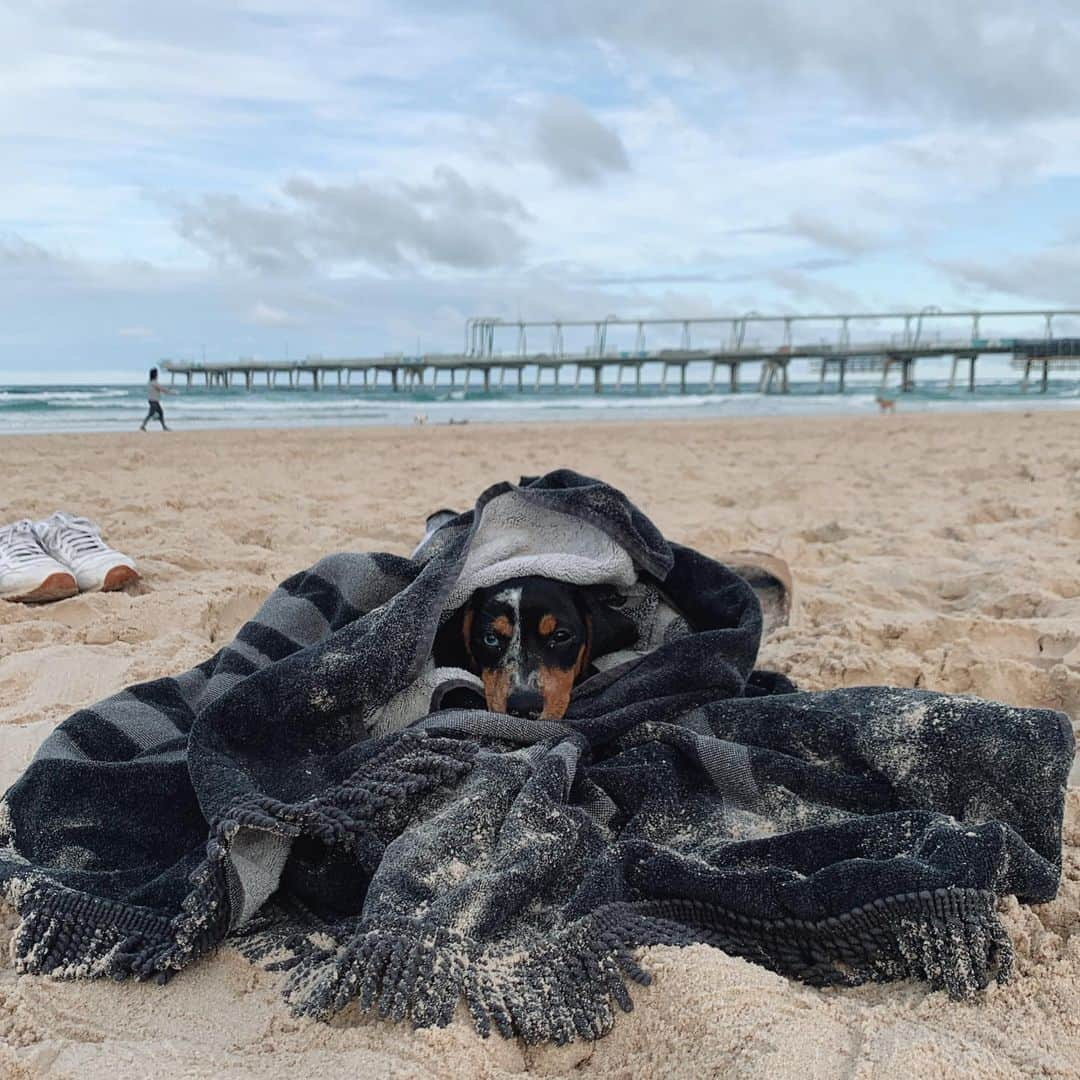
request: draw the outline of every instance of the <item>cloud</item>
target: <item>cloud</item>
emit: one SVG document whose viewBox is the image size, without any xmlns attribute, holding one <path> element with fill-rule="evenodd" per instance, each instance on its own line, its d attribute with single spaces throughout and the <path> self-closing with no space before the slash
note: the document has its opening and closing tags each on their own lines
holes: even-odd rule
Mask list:
<svg viewBox="0 0 1080 1080">
<path fill-rule="evenodd" d="M 21 236 L 0 235 L 0 365 L 113 363 L 154 354 L 270 354 L 285 341 L 330 356 L 412 348 L 460 348 L 463 320 L 477 312 L 547 317 L 784 310 L 983 302 L 1005 296 L 1071 303 L 1080 285 L 1080 262 L 1069 245 L 1033 251 L 1063 234 L 1080 182 L 1080 82 L 1072 79 L 1080 22 L 1063 1 L 1037 0 L 1021 9 L 1002 0 L 888 3 L 716 0 L 551 0 L 542 6 L 472 0 L 248 0 L 232 6 L 197 0 L 181 10 L 158 1 L 108 0 L 89 5 L 58 0 L 0 9 L 0 32 L 11 58 L 0 79 L 0 126 L 10 138 L 0 197 Z"/>
<path fill-rule="evenodd" d="M 630 171 L 630 164 L 626 150 L 618 134 L 598 120 L 578 101 L 563 97 L 550 99 L 536 117 L 534 136 L 535 148 L 541 160 L 562 179 L 574 184 L 596 184 L 609 173 Z"/>
<path fill-rule="evenodd" d="M 822 104 L 838 90 L 853 93 L 861 103 L 894 113 L 910 110 L 940 117 L 941 112 L 986 123 L 1005 117 L 1068 115 L 1080 105 L 1080 83 L 1074 77 L 1075 57 L 1080 48 L 1080 25 L 1070 0 L 1037 0 L 1019 7 L 1009 0 L 910 0 L 904 3 L 867 4 L 864 0 L 774 0 L 766 4 L 753 0 L 635 0 L 549 0 L 544 4 L 507 4 L 490 0 L 474 0 L 471 5 L 498 15 L 549 46 L 571 40 L 598 40 L 611 46 L 663 55 L 695 75 L 738 80 L 737 92 L 748 93 L 768 84 L 802 97 L 815 84 Z"/>
<path fill-rule="evenodd" d="M 153 338 L 154 334 L 152 330 L 148 328 L 139 326 L 127 327 L 120 328 L 117 332 L 120 337 L 145 340 Z"/>
<path fill-rule="evenodd" d="M 846 312 L 855 312 L 865 309 L 866 298 L 857 291 L 844 287 L 793 267 L 773 269 L 766 274 L 768 281 L 798 303 L 807 303 L 833 311 Z"/>
<path fill-rule="evenodd" d="M 851 225 L 841 225 L 822 217 L 804 212 L 796 212 L 789 219 L 784 231 L 790 234 L 804 238 L 819 246 L 853 256 L 865 254 L 881 247 L 883 243 L 882 238 L 877 233 Z"/>
<path fill-rule="evenodd" d="M 235 195 L 211 194 L 203 197 L 199 202 L 183 207 L 177 223 L 177 230 L 182 237 L 222 262 L 234 261 L 260 272 L 305 271 L 313 260 L 303 249 L 303 223 L 296 211 L 280 204 L 263 207 L 251 206 Z"/>
<path fill-rule="evenodd" d="M 1071 308 L 1078 307 L 1076 299 L 1080 292 L 1080 246 L 1073 244 L 1057 244 L 1036 252 L 1000 260 L 940 260 L 934 264 L 953 281 L 983 299 L 1004 296 Z"/>
<path fill-rule="evenodd" d="M 519 201 L 483 184 L 472 184 L 454 170 L 442 166 L 426 184 L 398 183 L 382 187 L 359 181 L 349 184 L 322 183 L 298 176 L 286 181 L 282 200 L 263 206 L 253 206 L 233 195 L 209 195 L 183 206 L 176 226 L 181 236 L 222 262 L 237 262 L 257 272 L 283 274 L 328 269 L 358 263 L 390 272 L 420 266 L 481 270 L 517 264 L 526 246 L 520 227 L 530 216 Z"/>
<path fill-rule="evenodd" d="M 45 268 L 61 262 L 57 256 L 40 245 L 31 242 L 14 232 L 0 233 L 0 268 L 21 271 L 33 268 Z"/>
</svg>

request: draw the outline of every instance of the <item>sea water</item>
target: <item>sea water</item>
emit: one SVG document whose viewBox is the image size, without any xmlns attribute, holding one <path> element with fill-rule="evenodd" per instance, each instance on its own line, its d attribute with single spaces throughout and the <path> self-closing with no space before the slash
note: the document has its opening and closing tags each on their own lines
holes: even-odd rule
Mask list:
<svg viewBox="0 0 1080 1080">
<path fill-rule="evenodd" d="M 505 390 L 495 388 L 484 394 L 477 374 L 467 392 L 459 374 L 457 387 L 451 388 L 446 373 L 440 373 L 440 385 L 394 392 L 387 381 L 372 390 L 355 384 L 338 388 L 332 374 L 323 389 L 256 386 L 252 389 L 187 386 L 178 379 L 177 393 L 162 400 L 168 424 L 178 429 L 350 426 L 411 424 L 419 414 L 429 423 L 638 419 L 707 418 L 730 416 L 801 416 L 876 413 L 880 376 L 850 375 L 842 395 L 831 380 L 822 392 L 817 378 L 793 365 L 790 393 L 759 393 L 756 379 L 742 381 L 738 393 L 730 393 L 725 368 L 714 392 L 708 390 L 708 371 L 691 366 L 685 394 L 675 378 L 662 391 L 658 372 L 646 370 L 642 388 L 635 388 L 632 377 L 616 390 L 614 368 L 606 373 L 602 393 L 594 394 L 589 371 L 579 391 L 572 387 L 572 365 L 563 371 L 562 385 L 555 387 L 548 371 L 539 390 L 527 371 L 524 392 L 517 392 L 515 375 L 509 373 Z M 0 434 L 136 431 L 147 412 L 145 385 L 88 384 L 0 385 Z M 914 390 L 902 393 L 894 384 L 884 391 L 902 412 L 1021 410 L 1080 407 L 1080 379 L 1076 372 L 1061 372 L 1042 393 L 1035 379 L 1027 392 L 1021 391 L 1019 374 L 1002 365 L 979 380 L 974 394 L 961 385 L 949 391 L 945 371 L 935 372 L 928 367 Z"/>
</svg>

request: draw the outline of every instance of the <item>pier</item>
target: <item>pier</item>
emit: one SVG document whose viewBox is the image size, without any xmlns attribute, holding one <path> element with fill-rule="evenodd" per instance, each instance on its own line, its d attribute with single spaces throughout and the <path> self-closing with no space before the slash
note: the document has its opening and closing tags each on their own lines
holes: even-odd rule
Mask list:
<svg viewBox="0 0 1080 1080">
<path fill-rule="evenodd" d="M 909 391 L 915 387 L 918 359 L 951 358 L 950 391 L 963 368 L 969 392 L 976 388 L 977 362 L 981 356 L 1007 355 L 1021 375 L 1020 386 L 1027 391 L 1034 372 L 1044 392 L 1052 370 L 1080 370 L 1080 337 L 1055 337 L 1054 320 L 1077 320 L 1080 310 L 946 311 L 929 307 L 916 312 L 839 314 L 710 316 L 697 318 L 655 318 L 529 321 L 474 318 L 467 320 L 463 352 L 347 358 L 311 356 L 301 361 L 263 361 L 248 357 L 229 362 L 160 361 L 174 386 L 178 375 L 189 386 L 253 388 L 262 381 L 270 388 L 286 383 L 291 389 L 360 386 L 373 390 L 381 385 L 400 391 L 426 387 L 505 389 L 508 379 L 517 391 L 525 391 L 527 368 L 531 389 L 583 384 L 600 394 L 605 386 L 605 373 L 613 374 L 617 391 L 630 381 L 640 391 L 645 365 L 659 365 L 661 393 L 673 386 L 685 394 L 690 364 L 708 364 L 707 392 L 739 392 L 741 365 L 759 364 L 758 391 L 788 393 L 790 362 L 807 359 L 819 379 L 819 390 L 844 391 L 849 373 L 879 373 L 881 390 Z M 1033 324 L 1039 331 L 1028 336 L 986 337 L 986 324 L 994 320 Z M 876 337 L 860 340 L 852 333 L 867 324 Z M 546 338 L 544 351 L 530 349 L 530 339 Z M 941 325 L 950 336 L 942 339 Z"/>
</svg>

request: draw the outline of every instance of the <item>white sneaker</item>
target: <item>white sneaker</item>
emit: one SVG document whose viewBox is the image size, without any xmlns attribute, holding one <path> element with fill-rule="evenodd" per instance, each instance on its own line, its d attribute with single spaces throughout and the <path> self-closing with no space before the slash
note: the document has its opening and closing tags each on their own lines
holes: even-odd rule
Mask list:
<svg viewBox="0 0 1080 1080">
<path fill-rule="evenodd" d="M 42 547 L 31 521 L 25 519 L 0 529 L 0 597 L 11 601 L 44 602 L 62 599 L 75 595 L 79 588 L 75 578 L 68 568 L 57 561 Z"/>
<path fill-rule="evenodd" d="M 34 525 L 34 531 L 46 552 L 65 566 L 74 574 L 79 589 L 83 591 L 114 591 L 137 579 L 139 575 L 132 559 L 108 547 L 101 538 L 99 528 L 87 519 L 57 511 L 45 520 Z"/>
</svg>

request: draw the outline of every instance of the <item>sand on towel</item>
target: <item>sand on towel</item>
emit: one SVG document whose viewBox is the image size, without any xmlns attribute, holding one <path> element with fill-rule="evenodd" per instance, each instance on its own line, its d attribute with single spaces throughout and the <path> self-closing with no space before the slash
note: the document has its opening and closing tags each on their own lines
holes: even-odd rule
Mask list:
<svg viewBox="0 0 1080 1080">
<path fill-rule="evenodd" d="M 185 669 L 212 652 L 257 606 L 276 581 L 331 550 L 410 550 L 430 509 L 467 505 L 486 483 L 564 464 L 620 485 L 670 535 L 709 553 L 756 548 L 790 561 L 798 587 L 796 622 L 767 644 L 762 661 L 785 671 L 808 689 L 887 682 L 1080 712 L 1080 412 L 885 417 L 389 429 L 9 437 L 0 442 L 10 483 L 0 492 L 0 520 L 44 516 L 59 507 L 95 517 L 111 542 L 137 558 L 145 577 L 130 593 L 83 596 L 42 608 L 0 604 L 0 790 L 18 775 L 45 734 L 68 713 L 129 683 Z M 853 1076 L 1074 1077 L 1080 1068 L 1080 791 L 1070 792 L 1062 889 L 1055 902 L 1032 908 L 1003 905 L 1018 954 L 1016 979 L 970 1003 L 954 1003 L 911 982 L 836 992 L 809 989 L 706 947 L 647 950 L 653 986 L 635 991 L 636 1009 L 598 1044 L 529 1048 L 494 1037 L 482 1042 L 464 1019 L 443 1030 L 417 1032 L 346 1011 L 331 1025 L 291 1018 L 278 995 L 279 977 L 254 967 L 230 949 L 183 972 L 167 986 L 57 983 L 15 974 L 7 946 L 15 920 L 0 908 L 0 1077 L 346 1077 L 684 1076 L 798 1078 Z"/>
</svg>

